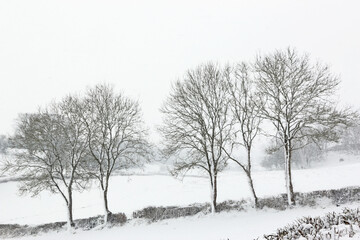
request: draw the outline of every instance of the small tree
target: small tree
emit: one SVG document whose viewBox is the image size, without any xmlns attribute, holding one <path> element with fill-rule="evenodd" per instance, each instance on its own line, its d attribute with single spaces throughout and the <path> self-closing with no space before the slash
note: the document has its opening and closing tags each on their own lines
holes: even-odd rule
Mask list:
<svg viewBox="0 0 360 240">
<path fill-rule="evenodd" d="M 113 88 L 107 85 L 98 85 L 93 88 L 89 89 L 83 101 L 82 116 L 82 120 L 86 126 L 88 147 L 91 154 L 91 161 L 88 165 L 88 171 L 90 175 L 98 180 L 103 193 L 105 217 L 104 219 L 106 224 L 111 213 L 108 206 L 108 193 L 110 177 L 115 170 L 125 169 L 129 167 L 141 164 L 140 159 L 147 157 L 148 151 L 148 144 L 146 140 L 147 132 L 143 125 L 142 116 L 138 102 L 132 100 L 120 94 L 115 94 Z"/>
<path fill-rule="evenodd" d="M 234 77 L 228 79 L 228 85 L 230 97 L 229 103 L 231 107 L 232 116 L 234 117 L 233 136 L 233 140 L 229 149 L 224 149 L 230 160 L 231 160 L 238 164 L 244 171 L 248 179 L 249 184 L 254 200 L 255 207 L 258 207 L 258 199 L 255 190 L 251 173 L 252 162 L 251 159 L 251 152 L 254 140 L 260 130 L 259 126 L 261 121 L 259 110 L 256 106 L 255 102 L 257 97 L 255 95 L 253 85 L 253 80 L 251 77 L 251 71 L 246 63 L 241 63 L 236 66 L 234 73 Z M 247 160 L 245 163 L 234 156 L 233 152 L 239 144 L 245 149 L 247 154 Z"/>
<path fill-rule="evenodd" d="M 184 174 L 189 170 L 194 168 L 203 170 L 208 174 L 210 182 L 211 192 L 211 211 L 216 212 L 217 188 L 217 177 L 219 172 L 225 167 L 228 157 L 224 154 L 223 147 L 229 142 L 230 138 L 231 120 L 228 116 L 230 109 L 228 102 L 228 95 L 226 81 L 230 73 L 230 68 L 220 69 L 216 64 L 208 63 L 209 64 L 199 66 L 194 70 L 189 70 L 182 81 L 176 82 L 170 95 L 161 110 L 164 116 L 164 122 L 160 130 L 165 140 L 165 147 L 164 152 L 166 156 L 175 156 L 176 159 L 172 173 L 175 175 Z"/>
<path fill-rule="evenodd" d="M 295 204 L 291 170 L 291 163 L 293 151 L 319 139 L 324 139 L 329 141 L 336 140 L 338 136 L 336 127 L 342 124 L 348 124 L 349 111 L 344 110 L 340 111 L 335 108 L 336 104 L 332 97 L 339 83 L 339 79 L 331 73 L 328 67 L 320 64 L 311 64 L 307 55 L 299 56 L 295 50 L 289 48 L 284 51 L 277 51 L 263 57 L 258 57 L 254 65 L 256 71 L 257 91 L 266 99 L 257 104 L 260 109 L 262 117 L 269 120 L 275 128 L 276 132 L 274 136 L 279 142 L 284 149 L 285 159 L 285 171 L 286 187 L 289 205 Z"/>
<path fill-rule="evenodd" d="M 73 199 L 72 194 L 74 189 L 83 189 L 86 185 L 87 179 L 83 169 L 87 153 L 87 144 L 85 136 L 85 127 L 78 117 L 78 99 L 71 97 L 67 97 L 61 103 L 55 104 L 45 110 L 40 110 L 35 114 L 23 114 L 19 116 L 16 133 L 12 140 L 15 147 L 17 148 L 16 159 L 5 164 L 5 170 L 17 174 L 21 174 L 24 179 L 20 187 L 20 193 L 30 193 L 34 196 L 45 190 L 48 190 L 54 193 L 60 193 L 66 203 L 68 216 L 68 224 L 69 228 L 74 226 L 73 219 L 73 211 L 72 207 Z"/>
</svg>

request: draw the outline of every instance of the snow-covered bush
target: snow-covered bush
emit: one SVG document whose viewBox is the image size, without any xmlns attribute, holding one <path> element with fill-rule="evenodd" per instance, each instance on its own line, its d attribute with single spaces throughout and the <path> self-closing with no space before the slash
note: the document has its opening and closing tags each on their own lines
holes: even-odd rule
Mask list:
<svg viewBox="0 0 360 240">
<path fill-rule="evenodd" d="M 101 225 L 104 224 L 104 217 L 99 215 L 100 216 L 92 217 L 84 219 L 75 220 L 75 227 L 81 229 L 85 230 L 89 230 Z M 109 215 L 108 222 L 107 222 L 109 226 L 114 226 L 121 225 L 125 223 L 126 223 L 127 219 L 126 215 L 123 213 L 115 213 L 117 214 L 113 214 Z"/>
<path fill-rule="evenodd" d="M 206 214 L 210 213 L 210 205 L 205 203 L 206 204 L 193 204 L 188 206 L 182 207 L 173 206 L 167 207 L 147 207 L 141 210 L 133 212 L 133 218 L 143 218 L 147 219 L 151 221 L 156 221 L 166 219 L 184 217 L 189 216 L 193 216 L 201 212 L 201 213 Z M 241 211 L 245 210 L 245 207 L 248 202 L 244 200 L 238 201 L 229 200 L 217 204 L 217 208 L 219 212 L 228 211 L 232 210 Z"/>
<path fill-rule="evenodd" d="M 352 202 L 356 202 L 360 201 L 360 187 L 349 187 L 345 188 L 328 190 L 320 190 L 307 193 L 295 193 L 295 198 L 298 206 L 316 206 L 320 200 L 328 199 L 333 205 L 338 205 L 347 203 Z M 287 202 L 287 198 L 286 194 L 282 194 L 278 196 L 276 196 L 263 198 L 259 199 L 259 208 L 261 209 L 265 207 L 280 210 L 284 210 L 288 207 Z"/>
<path fill-rule="evenodd" d="M 259 199 L 258 208 L 261 209 L 265 207 L 280 210 L 285 210 L 287 207 L 287 196 L 286 194 L 282 194 L 279 196 L 275 196 L 271 197 L 261 198 Z"/>
<path fill-rule="evenodd" d="M 275 234 L 265 235 L 263 239 L 272 240 L 305 239 L 317 240 L 334 239 L 339 239 L 339 237 L 353 237 L 355 233 L 360 231 L 360 209 L 351 209 L 345 208 L 342 212 L 338 213 L 332 212 L 323 217 L 304 217 L 298 220 L 294 223 L 283 228 L 278 229 Z"/>
<path fill-rule="evenodd" d="M 176 218 L 188 216 L 192 216 L 197 214 L 200 212 L 208 213 L 210 208 L 210 204 L 193 204 L 195 205 L 191 205 L 184 207 L 178 207 L 174 206 L 166 207 L 148 207 L 138 211 L 133 212 L 133 218 L 143 218 L 147 219 L 151 221 L 155 221 L 172 218 Z"/>
<path fill-rule="evenodd" d="M 123 213 L 115 213 L 117 214 L 112 214 L 110 215 L 108 220 L 111 225 L 121 225 L 127 222 L 127 218 L 125 214 Z"/>
<path fill-rule="evenodd" d="M 360 201 L 360 188 L 358 187 L 349 187 L 345 188 L 328 190 L 323 190 L 315 191 L 307 193 L 296 193 L 296 197 L 297 199 L 298 205 L 305 206 L 314 206 L 319 199 L 327 198 L 331 200 L 332 204 L 338 205 L 350 202 L 353 202 Z"/>
<path fill-rule="evenodd" d="M 218 204 L 218 208 L 219 212 L 235 210 L 238 211 L 244 211 L 246 207 L 246 205 L 250 205 L 249 204 L 248 202 L 244 200 L 236 201 L 231 200 L 227 200 L 227 201 L 222 202 Z"/>
<path fill-rule="evenodd" d="M 0 227 L 0 238 L 5 238 L 18 237 L 28 235 L 36 235 L 40 233 L 44 233 L 52 231 L 58 231 L 62 229 L 66 224 L 66 222 L 56 222 L 54 223 L 44 224 L 36 226 L 21 225 L 15 224 L 1 224 Z"/>
<path fill-rule="evenodd" d="M 42 233 L 50 232 L 55 231 L 60 231 L 64 229 L 66 222 L 56 222 L 34 226 L 23 225 L 13 224 L 0 224 L 0 238 L 8 238 L 24 236 L 29 235 L 36 235 Z M 80 219 L 74 220 L 75 228 L 83 230 L 89 230 L 104 224 L 104 216 L 99 215 L 99 216 L 92 217 L 84 219 Z M 108 226 L 114 226 L 123 225 L 127 220 L 127 216 L 123 213 L 115 213 L 117 214 L 112 214 L 108 220 Z"/>
</svg>

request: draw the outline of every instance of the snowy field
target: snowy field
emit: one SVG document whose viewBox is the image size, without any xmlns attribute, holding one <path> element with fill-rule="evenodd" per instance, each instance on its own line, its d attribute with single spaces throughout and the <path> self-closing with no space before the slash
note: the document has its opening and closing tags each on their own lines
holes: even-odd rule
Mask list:
<svg viewBox="0 0 360 240">
<path fill-rule="evenodd" d="M 181 181 L 170 176 L 160 175 L 152 175 L 148 176 L 112 176 L 109 192 L 109 201 L 110 209 L 114 212 L 125 212 L 129 218 L 133 211 L 149 206 L 187 205 L 194 203 L 209 202 L 209 184 L 207 178 L 197 177 L 186 177 Z M 37 224 L 58 221 L 66 221 L 66 209 L 62 198 L 58 195 L 45 192 L 36 197 L 18 195 L 17 182 L 0 183 L 0 190 L 2 194 L 0 200 L 0 224 L 8 223 L 31 224 Z M 336 166 L 299 170 L 294 170 L 293 174 L 295 191 L 306 192 L 317 190 L 342 188 L 343 187 L 360 185 L 360 163 L 353 163 Z M 239 200 L 245 198 L 251 198 L 247 180 L 242 172 L 233 170 L 224 172 L 219 176 L 218 187 L 218 202 L 226 200 Z M 91 190 L 74 194 L 74 219 L 94 216 L 103 213 L 101 194 L 95 183 Z M 259 197 L 275 195 L 285 192 L 284 171 L 256 171 L 254 175 L 255 187 Z"/>
<path fill-rule="evenodd" d="M 171 239 L 178 240 L 195 239 L 199 240 L 252 239 L 267 233 L 269 234 L 303 216 L 321 216 L 330 211 L 340 211 L 342 207 L 331 206 L 325 201 L 316 208 L 296 208 L 280 212 L 272 209 L 258 211 L 251 209 L 245 212 L 233 212 L 210 215 L 199 214 L 192 217 L 165 220 L 150 224 L 146 223 L 145 220 L 132 220 L 122 227 L 100 230 L 78 231 L 74 234 L 66 232 L 44 234 L 34 237 L 26 237 L 21 239 L 116 239 L 121 236 L 125 239 L 154 239 Z M 125 212 L 130 219 L 133 211 L 149 206 L 157 206 L 184 205 L 207 202 L 209 198 L 209 186 L 207 178 L 192 176 L 181 180 L 165 175 L 149 174 L 160 170 L 153 166 L 153 168 L 148 168 L 144 175 L 124 176 L 115 176 L 111 178 L 109 194 L 110 208 L 113 212 Z M 17 182 L 0 183 L 0 224 L 14 223 L 34 225 L 57 221 L 66 221 L 66 209 L 61 196 L 43 192 L 38 197 L 24 196 L 19 196 Z M 310 169 L 293 170 L 293 174 L 295 191 L 308 192 L 316 190 L 333 189 L 360 185 L 360 163 L 358 158 L 346 158 L 347 162 L 339 162 L 337 156 L 333 156 L 331 160 L 325 163 L 326 167 L 317 167 Z M 219 177 L 218 202 L 231 199 L 236 200 L 250 198 L 247 180 L 243 173 L 235 167 L 222 173 Z M 103 212 L 101 194 L 95 183 L 90 190 L 74 194 L 74 218 L 83 218 L 97 215 Z M 283 171 L 258 171 L 254 172 L 255 186 L 259 197 L 275 195 L 285 192 Z M 357 202 L 346 206 L 355 208 L 360 206 Z"/>
<path fill-rule="evenodd" d="M 45 240 L 49 239 L 56 240 L 68 239 L 77 240 L 99 239 L 114 240 L 118 239 L 135 240 L 229 240 L 251 240 L 258 237 L 262 237 L 265 233 L 269 234 L 274 232 L 277 228 L 285 226 L 299 218 L 299 216 L 321 216 L 330 211 L 340 211 L 342 208 L 331 206 L 333 207 L 316 208 L 297 208 L 278 212 L 274 210 L 267 210 L 257 211 L 253 210 L 246 212 L 237 212 L 221 213 L 213 215 L 197 216 L 175 219 L 165 220 L 150 224 L 133 221 L 121 227 L 108 229 L 85 231 L 78 231 L 73 234 L 65 231 L 58 233 L 43 234 L 35 237 L 30 237 L 18 238 L 22 240 L 35 240 L 33 239 Z M 353 204 L 348 206 L 354 208 L 360 206 Z"/>
</svg>

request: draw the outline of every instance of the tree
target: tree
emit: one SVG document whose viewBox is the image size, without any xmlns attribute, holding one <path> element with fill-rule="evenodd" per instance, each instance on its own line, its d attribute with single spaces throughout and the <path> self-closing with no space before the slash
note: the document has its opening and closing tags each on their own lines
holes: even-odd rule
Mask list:
<svg viewBox="0 0 360 240">
<path fill-rule="evenodd" d="M 347 152 L 351 154 L 359 155 L 360 153 L 360 137 L 359 139 L 360 133 L 360 123 L 355 123 L 354 126 L 351 127 L 344 130 L 344 132 L 341 137 L 342 148 Z"/>
<path fill-rule="evenodd" d="M 248 179 L 249 184 L 254 200 L 255 207 L 258 207 L 258 199 L 255 190 L 251 173 L 251 151 L 255 137 L 258 135 L 260 129 L 259 126 L 261 122 L 259 111 L 255 103 L 257 96 L 255 96 L 253 85 L 253 80 L 250 75 L 251 71 L 246 63 L 241 63 L 236 66 L 234 73 L 234 77 L 228 79 L 227 83 L 229 88 L 231 112 L 234 118 L 233 135 L 233 140 L 230 149 L 224 149 L 230 160 L 231 160 L 238 164 L 244 171 Z M 244 163 L 234 156 L 233 151 L 237 146 L 241 146 L 246 150 L 247 156 L 247 161 Z"/>
<path fill-rule="evenodd" d="M 290 48 L 284 51 L 278 51 L 256 59 L 255 64 L 257 92 L 265 97 L 263 101 L 257 103 L 260 109 L 262 117 L 269 120 L 275 128 L 276 132 L 274 136 L 279 141 L 280 146 L 284 148 L 285 162 L 285 171 L 286 187 L 289 205 L 295 205 L 293 186 L 291 172 L 291 163 L 293 151 L 302 147 L 312 142 L 322 139 L 330 141 L 337 140 L 338 136 L 337 126 L 349 123 L 349 110 L 336 110 L 336 103 L 332 98 L 339 83 L 339 79 L 330 72 L 328 66 L 320 64 L 312 64 L 309 59 L 308 55 L 300 55 L 294 50 Z"/>
<path fill-rule="evenodd" d="M 161 109 L 164 117 L 163 125 L 160 130 L 165 141 L 164 146 L 164 153 L 166 157 L 175 156 L 176 158 L 172 172 L 176 176 L 180 174 L 185 174 L 191 169 L 199 169 L 205 171 L 209 177 L 211 190 L 211 211 L 216 213 L 217 185 L 217 179 L 218 173 L 225 167 L 228 157 L 224 154 L 223 147 L 230 142 L 231 119 L 228 117 L 230 110 L 228 103 L 228 95 L 226 81 L 230 74 L 230 70 L 227 66 L 223 69 L 212 63 L 200 66 L 193 70 L 189 70 L 182 81 L 177 81 L 174 85 L 171 93 Z"/>
<path fill-rule="evenodd" d="M 325 142 L 320 140 L 315 142 L 310 143 L 305 146 L 304 146 L 298 150 L 298 167 L 301 168 L 307 168 L 311 167 L 311 164 L 317 162 L 324 160 L 324 156 L 326 155 L 327 146 L 327 142 Z"/>
<path fill-rule="evenodd" d="M 0 135 L 0 154 L 6 154 L 7 149 L 9 148 L 8 138 L 4 135 Z"/>
<path fill-rule="evenodd" d="M 132 166 L 141 164 L 140 160 L 147 157 L 148 151 L 148 144 L 146 140 L 147 132 L 143 125 L 142 117 L 140 107 L 137 101 L 134 101 L 120 94 L 116 94 L 111 86 L 105 85 L 98 85 L 93 88 L 88 90 L 82 104 L 82 120 L 86 126 L 88 147 L 91 154 L 91 161 L 87 168 L 90 175 L 98 180 L 103 193 L 105 217 L 104 218 L 106 224 L 111 213 L 108 206 L 108 193 L 110 177 L 115 170 L 125 169 Z"/>
<path fill-rule="evenodd" d="M 79 107 L 77 98 L 72 97 L 66 97 L 62 102 L 51 105 L 48 109 L 40 110 L 35 114 L 23 114 L 19 116 L 15 135 L 12 140 L 14 145 L 17 149 L 16 157 L 14 161 L 10 161 L 5 164 L 5 170 L 17 174 L 21 174 L 24 180 L 20 187 L 20 193 L 30 193 L 34 196 L 45 190 L 48 190 L 54 193 L 60 193 L 66 203 L 68 216 L 68 224 L 69 228 L 74 227 L 73 218 L 73 198 L 72 196 L 74 188 L 78 190 L 85 188 L 88 179 L 83 173 L 85 162 L 87 155 L 87 144 L 84 125 L 78 116 Z"/>
<path fill-rule="evenodd" d="M 303 147 L 293 152 L 292 157 L 292 165 L 302 169 L 311 167 L 311 163 L 318 162 L 324 160 L 324 156 L 326 153 L 327 147 L 327 143 L 323 141 L 310 143 Z M 284 149 L 277 146 L 273 150 L 271 147 L 267 150 L 267 154 L 262 161 L 261 164 L 264 168 L 271 169 L 284 169 L 285 164 L 284 161 Z"/>
</svg>

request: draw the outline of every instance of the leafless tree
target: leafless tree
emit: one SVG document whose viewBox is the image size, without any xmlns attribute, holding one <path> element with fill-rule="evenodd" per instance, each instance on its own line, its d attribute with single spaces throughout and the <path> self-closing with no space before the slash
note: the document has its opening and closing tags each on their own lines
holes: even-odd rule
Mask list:
<svg viewBox="0 0 360 240">
<path fill-rule="evenodd" d="M 125 169 L 129 167 L 141 164 L 143 159 L 147 158 L 149 144 L 146 142 L 147 131 L 144 127 L 140 107 L 137 101 L 134 101 L 120 94 L 115 93 L 113 88 L 107 84 L 98 85 L 88 91 L 83 101 L 83 105 L 82 118 L 86 126 L 88 139 L 87 139 L 92 161 L 87 168 L 90 175 L 98 180 L 103 193 L 105 216 L 105 225 L 111 213 L 108 206 L 108 193 L 110 177 L 115 170 Z"/>
<path fill-rule="evenodd" d="M 323 141 L 319 140 L 319 141 L 313 142 L 304 146 L 301 142 L 300 148 L 292 153 L 292 167 L 302 168 L 307 168 L 311 167 L 311 163 L 320 162 L 325 158 L 327 150 L 327 146 L 328 142 Z M 275 143 L 274 147 L 270 146 L 267 150 L 267 154 L 264 158 L 261 163 L 262 166 L 268 169 L 284 169 L 285 164 L 284 159 L 284 151 L 283 147 L 278 148 L 280 144 L 276 145 L 276 140 L 270 139 Z"/>
<path fill-rule="evenodd" d="M 228 78 L 228 85 L 230 97 L 229 103 L 231 107 L 231 113 L 234 118 L 233 125 L 233 140 L 229 148 L 224 149 L 230 160 L 234 161 L 236 163 L 243 169 L 247 176 L 249 184 L 254 200 L 255 207 L 258 207 L 258 199 L 255 190 L 251 173 L 252 162 L 251 159 L 251 152 L 255 137 L 257 136 L 260 130 L 259 126 L 261 122 L 260 113 L 255 103 L 257 97 L 254 92 L 253 81 L 250 67 L 245 63 L 240 63 L 235 68 L 231 78 Z M 246 151 L 247 155 L 247 160 L 245 163 L 235 156 L 234 151 L 239 146 L 243 147 Z"/>
<path fill-rule="evenodd" d="M 298 150 L 299 153 L 297 158 L 299 159 L 298 162 L 298 167 L 303 168 L 307 168 L 311 167 L 311 164 L 314 163 L 322 161 L 326 155 L 326 152 L 327 142 L 321 141 L 321 139 L 320 139 L 315 142 L 313 142 L 304 146 Z"/>
<path fill-rule="evenodd" d="M 294 150 L 301 148 L 311 142 L 323 139 L 331 141 L 337 139 L 338 134 L 337 130 L 337 126 L 349 123 L 349 110 L 338 110 L 335 108 L 336 104 L 332 97 L 334 96 L 336 88 L 340 82 L 338 78 L 332 74 L 327 66 L 319 64 L 312 64 L 307 55 L 300 55 L 294 50 L 290 48 L 284 51 L 276 51 L 273 53 L 262 57 L 258 57 L 254 65 L 256 71 L 257 91 L 263 96 L 265 100 L 257 103 L 261 110 L 261 115 L 272 123 L 276 130 L 276 138 L 284 149 L 285 155 L 285 171 L 286 187 L 289 205 L 295 205 L 293 186 L 291 172 L 291 164 L 292 154 Z"/>
<path fill-rule="evenodd" d="M 191 169 L 200 169 L 206 172 L 209 176 L 211 191 L 211 211 L 216 212 L 217 186 L 217 177 L 219 172 L 225 167 L 228 157 L 224 154 L 223 147 L 230 141 L 230 132 L 231 124 L 229 116 L 230 108 L 228 102 L 228 95 L 226 81 L 230 74 L 230 70 L 227 66 L 223 69 L 212 63 L 200 66 L 193 70 L 189 70 L 182 81 L 177 81 L 174 85 L 171 93 L 161 110 L 164 117 L 164 122 L 160 130 L 165 140 L 165 144 L 164 153 L 168 156 L 175 156 L 176 158 L 172 172 L 174 175 L 185 174 Z"/>
<path fill-rule="evenodd" d="M 343 133 L 341 138 L 341 142 L 345 151 L 351 154 L 360 155 L 360 123 L 358 123 L 353 126 L 344 130 L 344 133 Z"/>
<path fill-rule="evenodd" d="M 20 190 L 21 193 L 31 193 L 33 196 L 38 194 L 44 190 L 48 190 L 54 193 L 60 193 L 66 203 L 68 215 L 68 224 L 69 228 L 73 226 L 73 199 L 72 195 L 74 189 L 81 190 L 86 186 L 87 180 L 84 170 L 85 161 L 87 154 L 87 144 L 84 125 L 78 116 L 79 107 L 77 98 L 71 97 L 66 97 L 62 102 L 53 104 L 48 109 L 40 110 L 34 114 L 23 114 L 19 116 L 16 132 L 12 140 L 14 145 L 17 149 L 16 157 L 14 161 L 8 161 L 5 165 L 5 170 L 17 174 L 21 174 L 25 180 L 21 183 Z"/>
<path fill-rule="evenodd" d="M 7 137 L 4 135 L 0 135 L 0 154 L 6 154 L 7 150 L 9 147 L 8 137 Z"/>
</svg>

